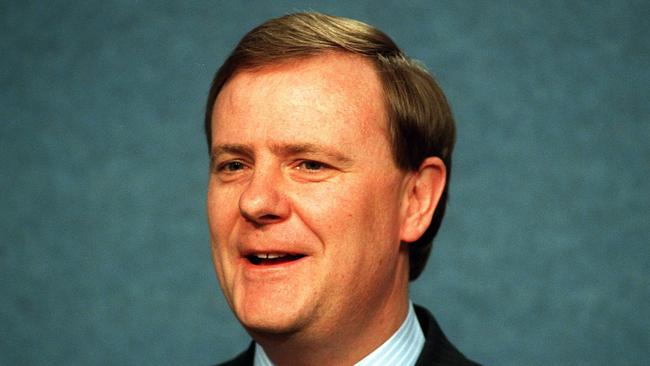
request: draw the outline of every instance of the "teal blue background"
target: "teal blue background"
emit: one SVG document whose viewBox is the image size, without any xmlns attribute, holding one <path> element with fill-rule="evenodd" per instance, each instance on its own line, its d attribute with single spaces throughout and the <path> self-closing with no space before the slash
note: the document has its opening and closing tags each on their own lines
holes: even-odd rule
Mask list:
<svg viewBox="0 0 650 366">
<path fill-rule="evenodd" d="M 249 342 L 222 299 L 211 265 L 204 202 L 208 160 L 202 129 L 203 104 L 213 73 L 244 32 L 266 19 L 292 11 L 310 9 L 361 19 L 386 31 L 413 57 L 423 61 L 436 76 L 450 99 L 459 127 L 449 210 L 425 274 L 412 287 L 413 300 L 433 310 L 451 340 L 467 355 L 488 365 L 646 365 L 650 357 L 650 92 L 649 1 L 381 1 L 334 2 L 190 1 L 1 1 L 0 10 L 0 365 L 207 365 L 237 354 Z"/>
</svg>

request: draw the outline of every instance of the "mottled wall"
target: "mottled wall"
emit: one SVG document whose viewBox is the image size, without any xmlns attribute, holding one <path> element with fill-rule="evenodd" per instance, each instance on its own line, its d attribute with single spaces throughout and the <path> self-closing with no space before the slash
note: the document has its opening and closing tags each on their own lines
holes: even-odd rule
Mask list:
<svg viewBox="0 0 650 366">
<path fill-rule="evenodd" d="M 202 108 L 212 74 L 243 33 L 265 19 L 291 11 L 310 9 L 362 19 L 388 32 L 412 56 L 423 61 L 438 78 L 453 105 L 459 129 L 450 208 L 425 275 L 411 288 L 414 300 L 431 308 L 454 343 L 472 358 L 493 365 L 647 365 L 650 342 L 650 92 L 649 2 L 645 1 L 427 1 L 341 2 L 129 1 L 1 1 L 0 6 L 0 327 L 0 364 L 42 365 L 209 364 L 236 354 L 249 342 L 220 295 L 211 264 L 203 199 L 207 177 L 207 155 L 202 133 Z"/>
</svg>

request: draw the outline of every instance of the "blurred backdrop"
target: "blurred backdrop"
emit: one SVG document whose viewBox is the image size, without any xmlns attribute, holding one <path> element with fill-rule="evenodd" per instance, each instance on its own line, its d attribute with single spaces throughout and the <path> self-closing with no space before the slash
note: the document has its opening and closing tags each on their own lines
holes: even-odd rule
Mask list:
<svg viewBox="0 0 650 366">
<path fill-rule="evenodd" d="M 488 365 L 646 365 L 650 356 L 650 92 L 649 2 L 645 1 L 362 1 L 351 2 L 229 1 L 0 1 L 0 198 L 0 365 L 208 365 L 241 352 L 249 339 L 229 311 L 221 295 L 211 263 L 204 206 L 208 161 L 202 126 L 204 102 L 213 73 L 244 33 L 264 20 L 297 10 L 313 10 L 360 19 L 388 32 L 407 53 L 427 65 L 448 95 L 458 123 L 458 139 L 448 213 L 425 274 L 412 287 L 413 300 L 433 310 L 451 340 L 467 355 Z"/>
</svg>

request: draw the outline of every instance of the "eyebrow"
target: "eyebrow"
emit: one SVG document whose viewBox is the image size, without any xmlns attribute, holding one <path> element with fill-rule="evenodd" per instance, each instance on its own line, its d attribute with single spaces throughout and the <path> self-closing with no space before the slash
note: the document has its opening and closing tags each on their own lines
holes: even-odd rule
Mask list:
<svg viewBox="0 0 650 366">
<path fill-rule="evenodd" d="M 253 157 L 253 149 L 247 145 L 239 144 L 220 144 L 213 147 L 211 151 L 211 159 L 214 159 L 224 154 L 243 155 L 249 157 Z"/>
<path fill-rule="evenodd" d="M 275 155 L 286 156 L 304 154 L 323 155 L 342 164 L 350 164 L 352 159 L 336 149 L 324 145 L 309 143 L 272 143 L 270 149 Z M 228 154 L 245 156 L 249 158 L 254 158 L 254 152 L 251 146 L 243 144 L 218 144 L 212 148 L 211 159 L 215 159 L 224 154 Z"/>
<path fill-rule="evenodd" d="M 294 155 L 305 154 L 324 155 L 341 163 L 351 163 L 352 159 L 341 152 L 328 146 L 309 143 L 301 143 L 297 144 L 275 144 L 271 145 L 271 150 L 277 155 Z"/>
</svg>

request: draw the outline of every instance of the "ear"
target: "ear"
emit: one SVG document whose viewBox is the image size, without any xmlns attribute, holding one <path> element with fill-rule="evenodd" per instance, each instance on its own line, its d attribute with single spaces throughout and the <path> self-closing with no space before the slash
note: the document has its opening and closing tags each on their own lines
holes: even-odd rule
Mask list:
<svg viewBox="0 0 650 366">
<path fill-rule="evenodd" d="M 404 194 L 404 205 L 402 223 L 400 233 L 400 240 L 403 242 L 413 242 L 419 239 L 424 233 L 429 226 L 436 208 L 445 186 L 446 178 L 446 168 L 442 160 L 437 157 L 429 157 L 422 162 L 417 172 L 413 173 L 408 182 Z"/>
</svg>

